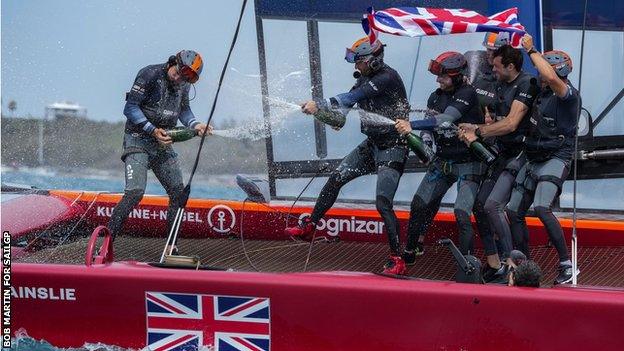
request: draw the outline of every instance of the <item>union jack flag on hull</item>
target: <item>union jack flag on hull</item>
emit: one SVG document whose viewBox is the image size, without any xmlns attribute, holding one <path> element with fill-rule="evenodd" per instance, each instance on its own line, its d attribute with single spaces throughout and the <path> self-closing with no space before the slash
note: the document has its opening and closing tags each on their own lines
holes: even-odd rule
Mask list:
<svg viewBox="0 0 624 351">
<path fill-rule="evenodd" d="M 146 292 L 147 332 L 147 341 L 148 349 L 152 351 L 196 351 L 207 345 L 217 351 L 241 350 L 250 351 L 268 351 L 270 346 L 270 306 L 268 298 L 229 296 L 184 294 L 154 292 Z"/>
<path fill-rule="evenodd" d="M 371 6 L 361 23 L 371 42 L 377 40 L 377 31 L 395 35 L 412 37 L 461 33 L 484 32 L 508 32 L 511 36 L 511 45 L 519 48 L 521 39 L 525 32 L 524 28 L 518 21 L 518 8 L 511 8 L 488 17 L 482 15 L 474 11 L 462 9 L 452 9 L 409 7 L 391 8 L 375 12 Z"/>
</svg>

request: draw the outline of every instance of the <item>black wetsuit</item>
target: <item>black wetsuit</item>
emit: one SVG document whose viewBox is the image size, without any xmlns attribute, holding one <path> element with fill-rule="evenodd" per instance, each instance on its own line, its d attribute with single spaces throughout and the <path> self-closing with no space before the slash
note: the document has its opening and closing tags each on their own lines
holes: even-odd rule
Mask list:
<svg viewBox="0 0 624 351">
<path fill-rule="evenodd" d="M 108 227 L 114 238 L 121 230 L 129 214 L 142 198 L 145 191 L 148 169 L 152 169 L 158 179 L 165 189 L 170 198 L 167 220 L 169 224 L 173 221 L 176 211 L 180 207 L 183 188 L 183 181 L 181 171 L 177 161 L 177 155 L 171 146 L 163 146 L 150 134 L 157 128 L 170 128 L 176 126 L 179 119 L 186 126 L 191 128 L 199 123 L 194 117 L 189 105 L 189 90 L 190 84 L 184 83 L 177 85 L 168 80 L 167 74 L 168 64 L 158 64 L 148 66 L 140 70 L 129 93 L 127 94 L 124 114 L 127 118 L 123 145 L 124 149 L 122 159 L 125 164 L 125 184 L 124 195 L 112 213 Z"/>
<path fill-rule="evenodd" d="M 496 234 L 504 251 L 500 253 L 504 259 L 508 256 L 513 247 L 510 229 L 504 211 L 504 207 L 509 200 L 516 176 L 526 161 L 523 138 L 527 134 L 530 123 L 530 112 L 527 112 L 514 132 L 495 138 L 500 154 L 496 163 L 491 166 L 488 175 L 482 184 L 475 205 L 475 215 L 483 224 L 487 221 L 490 230 L 480 231 L 486 255 L 492 255 L 498 253 L 494 239 Z M 513 102 L 518 101 L 530 108 L 538 91 L 535 78 L 527 73 L 521 72 L 512 82 L 501 82 L 497 84 L 494 110 L 497 122 L 508 116 Z"/>
<path fill-rule="evenodd" d="M 567 262 L 569 257 L 561 226 L 557 219 L 552 212 L 552 206 L 555 199 L 560 193 L 563 182 L 567 177 L 574 150 L 574 140 L 575 132 L 581 100 L 578 91 L 568 83 L 568 91 L 565 97 L 559 99 L 550 88 L 546 88 L 538 97 L 535 103 L 531 120 L 531 130 L 526 140 L 526 149 L 528 161 L 517 177 L 515 186 L 507 210 L 515 246 L 529 257 L 530 253 L 528 243 L 529 235 L 525 220 L 526 213 L 533 202 L 536 214 L 544 225 L 551 241 L 557 250 L 560 262 Z"/>
<path fill-rule="evenodd" d="M 369 123 L 363 117 L 360 130 L 368 137 L 345 157 L 335 171 L 331 173 L 330 178 L 321 191 L 311 216 L 311 221 L 316 224 L 334 204 L 342 187 L 350 181 L 362 175 L 377 173 L 376 198 L 376 207 L 384 221 L 392 255 L 400 256 L 399 233 L 399 224 L 393 209 L 393 200 L 408 154 L 407 147 L 393 125 L 385 126 Z M 390 67 L 384 64 L 380 69 L 367 76 L 360 77 L 348 93 L 340 94 L 325 101 L 317 102 L 323 112 L 341 113 L 346 114 L 356 103 L 361 110 L 375 113 L 393 119 L 408 119 L 409 106 L 404 85 L 398 73 Z"/>
<path fill-rule="evenodd" d="M 454 129 L 437 129 L 434 134 L 436 145 L 436 157 L 429 167 L 412 200 L 408 232 L 407 252 L 416 250 L 417 238 L 424 235 L 439 209 L 442 198 L 453 184 L 457 183 L 458 192 L 454 207 L 454 211 L 459 230 L 460 251 L 464 254 L 474 252 L 473 245 L 473 232 L 470 216 L 483 175 L 487 168 L 469 149 L 464 142 L 460 141 Z M 457 127 L 460 123 L 483 124 L 484 120 L 475 89 L 467 84 L 463 84 L 454 90 L 449 92 L 438 89 L 428 98 L 427 108 L 444 113 L 450 109 L 457 111 L 453 122 Z"/>
<path fill-rule="evenodd" d="M 492 66 L 487 62 L 487 51 L 479 51 L 469 51 L 464 54 L 468 63 L 468 70 L 467 75 L 472 86 L 474 86 L 479 98 L 479 102 L 485 115 L 486 109 L 490 113 L 490 117 L 495 115 L 496 89 L 499 83 L 492 70 Z M 483 237 L 494 237 L 491 231 L 489 222 L 486 215 L 482 211 L 484 199 L 479 207 L 475 208 L 475 219 L 479 233 Z M 496 150 L 496 138 L 493 137 L 482 140 L 492 148 Z M 492 251 L 504 252 L 499 240 L 495 240 L 497 249 Z M 489 184 L 493 186 L 491 179 Z M 485 194 L 480 195 L 485 196 Z"/>
</svg>

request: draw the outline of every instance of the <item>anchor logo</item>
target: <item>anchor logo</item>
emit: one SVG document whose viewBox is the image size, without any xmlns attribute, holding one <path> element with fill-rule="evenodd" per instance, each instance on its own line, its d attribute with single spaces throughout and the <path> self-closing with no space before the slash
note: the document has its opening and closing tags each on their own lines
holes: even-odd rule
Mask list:
<svg viewBox="0 0 624 351">
<path fill-rule="evenodd" d="M 217 205 L 212 207 L 208 213 L 208 223 L 211 228 L 216 232 L 222 234 L 227 233 L 231 231 L 235 224 L 236 219 L 234 211 L 229 207 L 225 205 Z M 217 212 L 215 218 L 214 218 L 216 223 L 213 222 L 213 213 Z"/>
</svg>

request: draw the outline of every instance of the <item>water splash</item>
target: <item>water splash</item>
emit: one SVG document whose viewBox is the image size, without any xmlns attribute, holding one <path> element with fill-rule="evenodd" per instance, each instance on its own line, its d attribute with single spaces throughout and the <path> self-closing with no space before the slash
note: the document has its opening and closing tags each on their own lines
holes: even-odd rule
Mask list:
<svg viewBox="0 0 624 351">
<path fill-rule="evenodd" d="M 53 346 L 52 344 L 44 340 L 37 340 L 29 336 L 26 332 L 22 329 L 16 333 L 17 337 L 11 339 L 11 350 L 14 351 L 150 351 L 151 349 L 147 347 L 140 349 L 133 349 L 101 343 L 85 343 L 82 347 L 76 348 L 62 348 Z M 203 345 L 198 351 L 213 351 L 215 347 Z"/>
<path fill-rule="evenodd" d="M 361 121 L 367 124 L 373 126 L 390 126 L 395 124 L 395 121 L 387 117 L 374 113 L 361 110 L 358 110 L 360 117 Z"/>
<path fill-rule="evenodd" d="M 266 138 L 270 136 L 271 132 L 275 133 L 281 129 L 285 121 L 293 115 L 302 109 L 299 105 L 282 99 L 269 97 L 269 105 L 271 108 L 271 113 L 270 128 L 267 127 L 264 117 L 254 117 L 247 119 L 238 126 L 229 129 L 219 130 L 214 130 L 213 135 L 240 140 L 246 139 L 254 141 Z"/>
</svg>

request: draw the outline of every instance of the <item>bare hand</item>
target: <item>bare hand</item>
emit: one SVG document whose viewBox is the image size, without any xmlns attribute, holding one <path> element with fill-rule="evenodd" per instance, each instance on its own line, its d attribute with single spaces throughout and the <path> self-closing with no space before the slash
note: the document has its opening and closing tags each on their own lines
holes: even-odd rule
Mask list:
<svg viewBox="0 0 624 351">
<path fill-rule="evenodd" d="M 458 127 L 459 127 L 460 130 L 464 131 L 468 131 L 473 132 L 477 129 L 477 125 L 469 123 L 460 123 Z"/>
<path fill-rule="evenodd" d="M 403 120 L 396 120 L 395 125 L 395 127 L 397 131 L 400 135 L 405 135 L 409 134 L 412 130 L 411 126 L 409 121 Z"/>
<path fill-rule="evenodd" d="M 199 136 L 203 136 L 207 131 L 207 135 L 211 135 L 213 130 L 213 127 L 209 125 L 208 127 L 205 123 L 200 123 L 196 125 L 195 124 L 194 130 L 196 130 L 197 131 Z"/>
<path fill-rule="evenodd" d="M 461 130 L 460 128 L 460 131 L 458 135 L 459 139 L 464 142 L 469 146 L 472 142 L 476 141 L 478 138 L 474 132 L 475 131 L 471 131 Z"/>
<path fill-rule="evenodd" d="M 534 48 L 534 45 L 532 36 L 527 33 L 522 37 L 521 42 L 522 47 L 527 51 L 527 52 Z"/>
<path fill-rule="evenodd" d="M 494 122 L 494 120 L 491 115 L 489 110 L 486 105 L 485 107 L 484 120 L 485 124 L 489 124 L 488 125 Z"/>
<path fill-rule="evenodd" d="M 172 141 L 171 137 L 166 134 L 165 130 L 160 128 L 156 128 L 152 133 L 152 136 L 162 145 L 169 145 L 173 142 Z"/>
<path fill-rule="evenodd" d="M 315 101 L 311 100 L 301 104 L 302 110 L 303 113 L 313 115 L 317 113 L 319 109 Z"/>
</svg>

